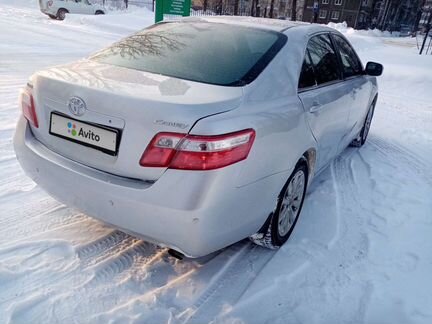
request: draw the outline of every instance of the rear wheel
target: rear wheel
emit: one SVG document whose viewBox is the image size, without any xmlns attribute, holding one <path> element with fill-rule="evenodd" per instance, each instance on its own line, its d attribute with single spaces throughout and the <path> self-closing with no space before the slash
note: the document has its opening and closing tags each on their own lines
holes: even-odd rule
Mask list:
<svg viewBox="0 0 432 324">
<path fill-rule="evenodd" d="M 376 98 L 370 107 L 362 128 L 357 138 L 353 140 L 350 144 L 350 146 L 356 147 L 360 147 L 364 145 L 367 139 L 367 137 L 369 133 L 370 128 L 374 113 Z"/>
<path fill-rule="evenodd" d="M 69 12 L 65 9 L 59 9 L 57 13 L 57 19 L 62 20 L 64 20 L 66 16 L 66 12 L 67 13 Z"/>
<path fill-rule="evenodd" d="M 251 236 L 251 240 L 255 243 L 262 246 L 273 249 L 278 248 L 286 242 L 294 229 L 302 208 L 306 192 L 308 177 L 308 169 L 306 164 L 304 161 L 300 161 L 284 186 L 278 198 L 276 209 L 270 216 L 264 225 L 258 233 Z"/>
<path fill-rule="evenodd" d="M 99 10 L 98 9 L 95 13 L 95 15 L 102 15 L 105 13 L 103 11 Z"/>
</svg>

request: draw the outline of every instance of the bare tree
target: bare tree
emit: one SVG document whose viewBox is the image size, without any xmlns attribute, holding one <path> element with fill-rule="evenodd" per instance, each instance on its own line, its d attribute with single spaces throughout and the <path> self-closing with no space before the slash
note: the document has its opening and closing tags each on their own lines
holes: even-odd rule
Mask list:
<svg viewBox="0 0 432 324">
<path fill-rule="evenodd" d="M 292 0 L 291 15 L 291 19 L 292 21 L 296 21 L 297 17 L 297 0 Z"/>
<path fill-rule="evenodd" d="M 234 13 L 233 13 L 235 16 L 238 15 L 239 3 L 240 0 L 234 0 Z"/>
<path fill-rule="evenodd" d="M 100 51 L 93 55 L 92 58 L 97 60 L 107 58 L 105 57 L 119 56 L 128 60 L 145 56 L 162 56 L 165 50 L 176 51 L 180 51 L 187 45 L 180 40 L 191 36 L 177 32 L 165 31 L 153 32 L 145 29 L 144 31 L 134 34 L 114 44 L 108 48 Z"/>
<path fill-rule="evenodd" d="M 274 4 L 274 0 L 271 0 L 270 5 L 270 7 L 269 18 L 273 18 Z"/>
</svg>

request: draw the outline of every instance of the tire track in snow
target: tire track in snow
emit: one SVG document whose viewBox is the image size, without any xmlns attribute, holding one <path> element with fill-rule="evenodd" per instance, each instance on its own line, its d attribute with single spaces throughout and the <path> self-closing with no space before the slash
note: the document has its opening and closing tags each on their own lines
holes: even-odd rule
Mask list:
<svg viewBox="0 0 432 324">
<path fill-rule="evenodd" d="M 416 154 L 405 148 L 401 146 L 386 140 L 380 137 L 376 136 L 371 136 L 368 140 L 373 146 L 387 158 L 388 158 L 397 165 L 402 161 L 410 167 L 419 175 L 430 185 L 432 185 L 432 173 L 429 166 L 419 158 Z"/>
<path fill-rule="evenodd" d="M 352 260 L 347 264 L 342 266 L 347 266 L 366 256 L 369 248 L 369 240 L 366 234 L 364 227 L 369 210 L 362 205 L 358 198 L 359 192 L 359 184 L 356 178 L 356 173 L 353 166 L 353 161 L 357 156 L 359 149 L 349 148 L 332 162 L 332 173 L 337 184 L 336 188 L 339 190 L 338 196 L 341 201 L 340 206 L 341 210 L 339 212 L 342 216 L 340 220 L 343 222 L 343 233 L 339 239 L 344 241 L 345 237 L 349 237 L 350 246 L 346 246 L 342 249 L 340 249 L 343 254 L 343 260 Z M 362 215 L 353 218 L 350 214 L 357 215 Z M 359 209 L 365 210 L 361 213 L 357 213 Z M 371 189 L 371 184 L 368 182 L 368 188 Z M 350 256 L 355 256 L 353 261 Z"/>
<path fill-rule="evenodd" d="M 348 148 L 330 164 L 330 170 L 336 197 L 335 207 L 338 226 L 338 236 L 328 245 L 328 249 L 321 252 L 319 258 L 313 251 L 314 259 L 310 261 L 317 272 L 308 280 L 321 282 L 322 278 L 326 278 L 319 291 L 332 300 L 326 303 L 332 305 L 340 305 L 347 296 L 348 291 L 352 288 L 353 283 L 350 278 L 350 274 L 367 257 L 369 249 L 369 240 L 365 226 L 367 215 L 367 211 L 359 213 L 358 211 L 363 209 L 358 198 L 359 193 L 358 172 L 353 165 L 353 161 L 357 159 L 358 149 Z M 361 323 L 366 313 L 372 287 L 361 281 L 356 283 L 361 293 L 352 299 L 352 303 L 357 303 L 358 307 L 353 310 L 340 309 L 340 322 L 349 321 L 355 318 L 354 322 Z M 308 288 L 309 294 L 315 292 L 316 288 L 312 286 Z"/>
<path fill-rule="evenodd" d="M 77 248 L 77 252 L 78 256 L 83 264 L 89 264 L 93 259 L 102 255 L 106 252 L 107 247 L 111 248 L 127 240 L 130 236 L 127 234 L 118 230 L 114 230 L 109 234 L 98 239 L 90 242 Z"/>
<path fill-rule="evenodd" d="M 228 264 L 217 274 L 210 284 L 193 305 L 183 312 L 179 317 L 182 323 L 186 324 L 201 323 L 208 323 L 213 320 L 216 316 L 222 312 L 224 307 L 228 305 L 233 306 L 242 297 L 246 290 L 276 253 L 276 251 L 263 248 L 248 241 L 243 241 L 240 245 L 240 250 L 231 257 Z"/>
<path fill-rule="evenodd" d="M 138 257 L 150 258 L 152 252 L 154 252 L 154 246 L 146 242 L 138 240 L 131 242 L 133 243 L 127 245 L 127 247 L 115 252 L 113 250 L 110 256 L 102 261 L 98 259 L 97 263 L 90 268 L 94 273 L 93 278 L 83 287 L 87 289 L 98 284 L 108 282 L 115 282 L 120 281 L 120 277 L 123 273 L 126 278 L 129 274 L 124 272 L 134 267 L 135 261 Z"/>
</svg>

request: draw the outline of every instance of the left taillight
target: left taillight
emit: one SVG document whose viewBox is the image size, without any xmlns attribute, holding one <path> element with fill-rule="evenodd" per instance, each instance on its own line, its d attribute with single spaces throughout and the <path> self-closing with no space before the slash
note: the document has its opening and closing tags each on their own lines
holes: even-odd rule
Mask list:
<svg viewBox="0 0 432 324">
<path fill-rule="evenodd" d="M 255 138 L 255 132 L 252 128 L 240 131 L 222 135 L 203 136 L 174 133 L 158 133 L 152 140 L 143 154 L 140 160 L 140 165 L 146 167 L 166 167 L 171 169 L 194 170 L 211 170 L 221 168 L 238 162 L 247 158 Z"/>
<path fill-rule="evenodd" d="M 35 127 L 37 128 L 39 127 L 38 120 L 36 112 L 34 100 L 32 91 L 33 92 L 31 87 L 27 85 L 27 86 L 21 93 L 21 106 L 24 117 Z"/>
</svg>

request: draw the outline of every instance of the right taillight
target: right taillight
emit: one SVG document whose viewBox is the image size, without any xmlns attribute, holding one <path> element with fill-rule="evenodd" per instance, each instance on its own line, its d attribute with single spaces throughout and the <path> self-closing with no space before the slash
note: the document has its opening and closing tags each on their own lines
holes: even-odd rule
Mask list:
<svg viewBox="0 0 432 324">
<path fill-rule="evenodd" d="M 240 131 L 222 135 L 200 136 L 202 135 L 191 135 L 175 133 L 158 133 L 152 140 L 142 156 L 140 162 L 140 166 L 151 167 L 168 167 L 172 169 L 193 170 L 211 170 L 221 168 L 238 162 L 246 159 L 252 146 L 255 136 L 255 132 L 252 128 Z"/>
<path fill-rule="evenodd" d="M 28 85 L 21 93 L 21 106 L 24 117 L 35 127 L 38 128 L 38 121 L 36 113 L 34 100 L 32 92 L 32 90 Z"/>
</svg>

